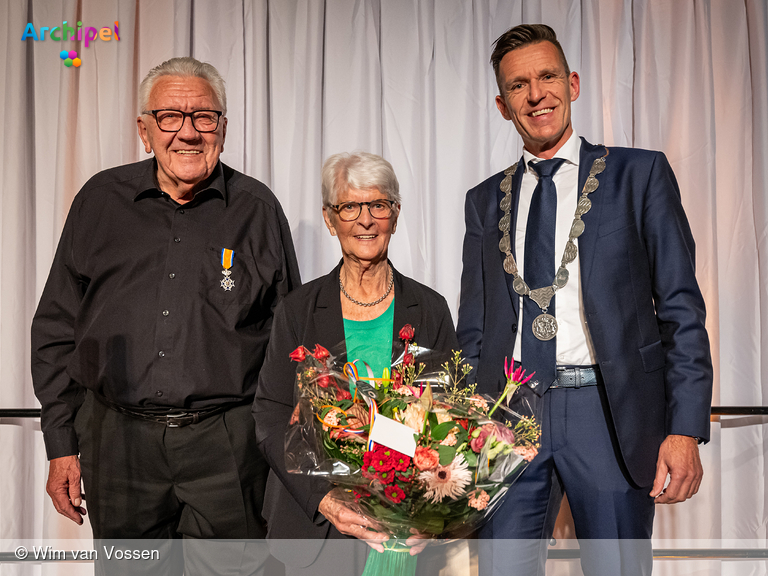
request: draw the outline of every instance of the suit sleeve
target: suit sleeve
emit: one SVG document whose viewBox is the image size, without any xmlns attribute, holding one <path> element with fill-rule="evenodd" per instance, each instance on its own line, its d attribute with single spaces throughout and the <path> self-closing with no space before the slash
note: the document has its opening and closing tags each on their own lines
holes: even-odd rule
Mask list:
<svg viewBox="0 0 768 576">
<path fill-rule="evenodd" d="M 279 296 L 283 297 L 301 285 L 300 271 L 295 251 L 289 224 L 280 206 L 278 204 L 278 215 L 280 226 L 280 244 L 282 249 L 283 273 L 278 291 Z"/>
<path fill-rule="evenodd" d="M 88 280 L 78 274 L 73 254 L 73 247 L 79 203 L 77 198 L 68 216 L 41 299 L 32 322 L 31 335 L 32 352 L 31 365 L 33 384 L 36 395 L 41 404 L 41 425 L 48 459 L 79 454 L 78 443 L 74 428 L 75 415 L 84 400 L 85 390 L 68 376 L 67 368 L 75 348 L 75 321 Z"/>
<path fill-rule="evenodd" d="M 459 346 L 449 307 L 445 299 L 441 295 L 439 304 L 435 308 L 440 311 L 435 315 L 438 320 L 436 333 L 438 338 L 432 348 L 444 352 L 449 353 L 455 350 L 459 350 Z"/>
<path fill-rule="evenodd" d="M 466 228 L 463 246 L 462 261 L 463 265 L 461 279 L 459 314 L 457 326 L 457 333 L 458 343 L 465 359 L 473 368 L 468 377 L 468 383 L 473 383 L 476 376 L 483 340 L 483 330 L 485 321 L 484 292 L 484 285 L 482 249 L 483 226 L 475 202 L 475 196 L 469 191 L 465 203 L 465 224 Z"/>
<path fill-rule="evenodd" d="M 317 514 L 317 507 L 324 496 L 332 487 L 326 482 L 306 476 L 287 472 L 285 460 L 285 440 L 287 427 L 295 405 L 294 392 L 296 373 L 296 364 L 290 360 L 289 354 L 300 345 L 311 345 L 300 341 L 298 331 L 292 320 L 290 311 L 282 301 L 276 308 L 268 347 L 264 364 L 260 373 L 252 410 L 256 426 L 256 436 L 259 448 L 271 468 L 294 499 L 305 512 L 310 520 L 315 521 Z"/>
<path fill-rule="evenodd" d="M 643 208 L 643 236 L 649 257 L 654 301 L 665 361 L 665 387 L 667 410 L 667 433 L 694 436 L 708 440 L 713 378 L 709 341 L 705 326 L 705 305 L 695 275 L 695 244 L 680 199 L 680 193 L 672 169 L 664 155 L 659 152 L 651 170 Z"/>
</svg>

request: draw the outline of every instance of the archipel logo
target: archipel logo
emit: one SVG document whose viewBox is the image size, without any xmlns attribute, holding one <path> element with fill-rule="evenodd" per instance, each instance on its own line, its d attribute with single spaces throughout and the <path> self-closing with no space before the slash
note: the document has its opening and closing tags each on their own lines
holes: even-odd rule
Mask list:
<svg viewBox="0 0 768 576">
<path fill-rule="evenodd" d="M 67 25 L 67 21 L 63 21 L 62 25 L 53 27 L 41 26 L 38 31 L 32 23 L 28 23 L 20 40 L 24 41 L 31 38 L 35 41 L 46 41 L 46 31 L 50 39 L 56 41 L 64 41 L 70 40 L 84 41 L 86 49 L 96 39 L 103 41 L 120 40 L 119 33 L 119 22 L 115 20 L 113 29 L 106 27 L 99 28 L 87 27 L 83 28 L 82 22 L 78 20 L 76 29 Z M 75 50 L 62 50 L 58 54 L 67 67 L 79 67 L 82 63 Z"/>
</svg>

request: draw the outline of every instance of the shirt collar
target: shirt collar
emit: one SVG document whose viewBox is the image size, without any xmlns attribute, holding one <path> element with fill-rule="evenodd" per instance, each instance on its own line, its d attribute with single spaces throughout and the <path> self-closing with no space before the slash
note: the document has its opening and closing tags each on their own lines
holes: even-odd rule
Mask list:
<svg viewBox="0 0 768 576">
<path fill-rule="evenodd" d="M 578 166 L 579 164 L 580 152 L 580 139 L 574 130 L 569 138 L 559 150 L 555 153 L 554 158 L 563 158 L 569 163 Z M 523 151 L 523 159 L 526 165 L 529 166 L 529 162 L 532 160 L 536 163 L 542 160 L 524 148 Z"/>
<path fill-rule="evenodd" d="M 161 191 L 156 177 L 157 167 L 157 161 L 155 157 L 151 161 L 147 162 L 147 167 L 139 182 L 134 199 L 136 201 L 146 196 L 157 196 Z M 219 160 L 212 173 L 212 177 L 206 187 L 195 194 L 197 198 L 201 193 L 209 191 L 214 194 L 220 196 L 224 201 L 226 206 L 228 202 L 228 195 L 222 162 Z"/>
</svg>

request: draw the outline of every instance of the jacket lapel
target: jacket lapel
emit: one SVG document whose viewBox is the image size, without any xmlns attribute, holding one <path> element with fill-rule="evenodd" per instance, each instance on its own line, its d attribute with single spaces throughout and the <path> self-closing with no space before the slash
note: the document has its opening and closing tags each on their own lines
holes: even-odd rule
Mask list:
<svg viewBox="0 0 768 576">
<path fill-rule="evenodd" d="M 525 164 L 522 156 L 518 162 L 517 169 L 512 177 L 511 200 L 511 213 L 510 231 L 511 251 L 516 260 L 516 244 L 515 240 L 518 209 L 519 196 L 522 179 L 525 169 Z M 506 254 L 498 250 L 500 257 L 500 269 L 505 279 L 514 310 L 515 318 L 519 317 L 519 296 L 514 290 L 513 285 L 514 277 L 503 270 L 503 264 Z M 495 212 L 497 216 L 495 220 L 497 224 L 504 212 L 500 209 L 500 203 L 506 194 L 498 187 L 497 192 L 496 208 Z M 497 245 L 504 233 L 496 227 Z"/>
<path fill-rule="evenodd" d="M 326 276 L 319 291 L 313 315 L 316 334 L 322 335 L 324 341 L 330 346 L 329 351 L 335 355 L 346 351 L 344 330 L 339 287 L 339 274 L 342 263 L 339 263 L 332 273 Z"/>
<path fill-rule="evenodd" d="M 323 340 L 333 347 L 330 351 L 335 355 L 346 351 L 343 319 L 339 289 L 339 275 L 342 262 L 330 274 L 326 276 L 318 295 L 313 315 L 316 334 L 323 334 Z M 393 343 L 395 347 L 399 341 L 399 331 L 406 324 L 411 324 L 418 335 L 419 333 L 421 316 L 419 303 L 412 291 L 404 291 L 403 276 L 392 266 L 394 277 L 395 303 L 393 326 Z"/>
<path fill-rule="evenodd" d="M 594 261 L 595 246 L 603 203 L 602 200 L 610 168 L 610 155 L 606 160 L 606 170 L 596 176 L 599 183 L 597 190 L 588 196 L 592 204 L 591 210 L 582 217 L 585 227 L 583 234 L 578 238 L 579 262 L 582 288 L 587 285 Z M 591 168 L 594 161 L 606 154 L 606 148 L 602 145 L 594 146 L 581 137 L 582 143 L 580 151 L 579 182 L 578 193 L 580 197 Z"/>
<path fill-rule="evenodd" d="M 419 303 L 412 291 L 406 293 L 403 284 L 403 277 L 393 266 L 395 297 L 395 306 L 393 324 L 393 347 L 397 347 L 399 340 L 399 330 L 406 324 L 411 324 L 417 336 L 419 333 L 421 316 Z"/>
</svg>

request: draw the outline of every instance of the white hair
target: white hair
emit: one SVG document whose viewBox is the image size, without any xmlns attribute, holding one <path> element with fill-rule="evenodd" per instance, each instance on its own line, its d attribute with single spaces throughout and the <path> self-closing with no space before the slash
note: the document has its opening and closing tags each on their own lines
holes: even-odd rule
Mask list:
<svg viewBox="0 0 768 576">
<path fill-rule="evenodd" d="M 225 82 L 217 70 L 213 65 L 201 62 L 191 57 L 177 57 L 166 61 L 152 69 L 143 80 L 139 87 L 138 98 L 140 114 L 146 112 L 151 91 L 157 79 L 164 76 L 196 77 L 206 80 L 213 90 L 222 108 L 223 116 L 227 113 Z"/>
<path fill-rule="evenodd" d="M 325 162 L 322 169 L 322 199 L 325 206 L 336 204 L 339 195 L 349 189 L 367 190 L 377 189 L 388 199 L 397 204 L 401 203 L 399 184 L 392 165 L 382 157 L 374 154 L 359 151 L 350 153 L 340 153 L 330 156 Z"/>
</svg>

